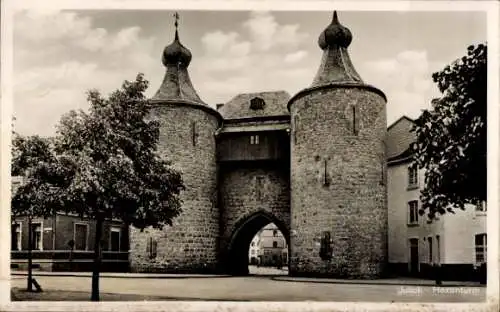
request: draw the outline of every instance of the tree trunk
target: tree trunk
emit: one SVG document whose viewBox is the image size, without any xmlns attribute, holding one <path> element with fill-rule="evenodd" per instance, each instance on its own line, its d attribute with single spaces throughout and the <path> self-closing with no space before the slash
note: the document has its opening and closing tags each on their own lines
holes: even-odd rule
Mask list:
<svg viewBox="0 0 500 312">
<path fill-rule="evenodd" d="M 103 223 L 102 218 L 98 217 L 97 216 L 96 220 L 95 244 L 94 245 L 94 264 L 92 278 L 92 288 L 91 301 L 99 301 L 99 277 L 101 262 L 102 253 L 101 247 L 101 243 L 102 229 Z"/>
<path fill-rule="evenodd" d="M 32 286 L 32 239 L 33 241 L 32 232 L 32 217 L 28 215 L 28 270 L 27 285 L 27 289 L 28 293 L 33 291 Z"/>
</svg>

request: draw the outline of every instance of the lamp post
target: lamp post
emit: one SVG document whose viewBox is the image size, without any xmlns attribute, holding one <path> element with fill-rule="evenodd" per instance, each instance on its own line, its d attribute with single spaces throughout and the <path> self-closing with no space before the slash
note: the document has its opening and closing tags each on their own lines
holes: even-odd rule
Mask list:
<svg viewBox="0 0 500 312">
<path fill-rule="evenodd" d="M 27 285 L 27 289 L 28 293 L 33 291 L 32 286 L 32 235 L 32 217 L 30 213 L 28 216 L 28 272 Z"/>
</svg>

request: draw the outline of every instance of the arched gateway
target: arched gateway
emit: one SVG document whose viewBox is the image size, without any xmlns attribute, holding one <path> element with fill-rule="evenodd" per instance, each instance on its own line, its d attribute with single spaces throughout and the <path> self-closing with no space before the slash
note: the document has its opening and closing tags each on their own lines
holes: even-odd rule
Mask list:
<svg viewBox="0 0 500 312">
<path fill-rule="evenodd" d="M 351 32 L 341 24 L 335 12 L 332 21 L 320 35 L 318 43 L 323 52 L 323 58 L 312 84 L 291 98 L 287 92 L 279 91 L 241 94 L 214 109 L 201 100 L 191 82 L 188 69 L 192 56 L 190 51 L 181 44 L 177 30 L 173 43 L 166 47 L 162 56 L 166 71 L 163 82 L 153 99 L 155 106 L 152 114 L 161 122 L 159 151 L 182 172 L 185 183 L 183 214 L 162 231 L 147 230 L 140 232 L 132 228 L 130 235 L 130 263 L 133 271 L 182 272 L 218 272 L 236 274 L 248 274 L 248 248 L 253 236 L 268 223 L 275 223 L 287 239 L 289 250 L 289 273 L 295 275 L 318 275 L 357 278 L 373 278 L 381 275 L 387 260 L 387 201 L 385 151 L 386 119 L 385 96 L 380 90 L 364 83 L 352 64 L 347 50 L 353 38 Z"/>
<path fill-rule="evenodd" d="M 243 218 L 236 223 L 235 228 L 227 245 L 225 264 L 225 271 L 230 274 L 237 275 L 246 275 L 249 273 L 248 268 L 249 263 L 248 254 L 249 246 L 253 238 L 257 233 L 261 229 L 269 223 L 274 223 L 282 233 L 286 239 L 288 246 L 289 244 L 289 231 L 287 226 L 285 223 L 266 211 L 259 211 L 245 218 Z"/>
</svg>

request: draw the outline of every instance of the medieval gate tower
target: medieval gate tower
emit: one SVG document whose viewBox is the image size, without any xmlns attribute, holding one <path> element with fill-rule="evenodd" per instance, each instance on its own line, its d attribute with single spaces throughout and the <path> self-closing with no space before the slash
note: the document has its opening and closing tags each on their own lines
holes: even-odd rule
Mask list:
<svg viewBox="0 0 500 312">
<path fill-rule="evenodd" d="M 130 228 L 130 262 L 132 271 L 151 272 L 217 272 L 245 274 L 248 266 L 248 248 L 252 238 L 262 226 L 270 222 L 276 223 L 287 239 L 289 247 L 289 274 L 294 275 L 311 275 L 353 278 L 376 278 L 383 274 L 387 259 L 387 203 L 385 142 L 386 130 L 386 97 L 380 90 L 364 83 L 352 65 L 347 49 L 352 40 L 352 33 L 340 23 L 335 11 L 332 21 L 320 35 L 318 43 L 323 52 L 321 64 L 311 86 L 291 97 L 284 91 L 241 94 L 216 110 L 201 100 L 187 75 L 192 53 L 180 43 L 176 22 L 175 40 L 163 51 L 162 61 L 166 69 L 165 79 L 151 101 L 156 105 L 151 114 L 161 122 L 159 150 L 182 174 L 186 187 L 183 193 L 183 214 L 162 231 L 147 229 L 143 232 Z"/>
<path fill-rule="evenodd" d="M 380 275 L 387 257 L 387 215 L 385 150 L 384 141 L 386 133 L 386 100 L 384 94 L 376 88 L 364 84 L 352 64 L 347 49 L 352 40 L 351 32 L 339 23 L 336 11 L 331 24 L 320 34 L 318 44 L 324 52 L 321 64 L 311 86 L 295 95 L 288 103 L 291 117 L 291 228 L 294 232 L 291 238 L 290 274 L 330 274 L 349 277 L 371 277 Z M 322 232 L 319 245 L 314 243 L 320 231 Z M 321 244 L 328 246 L 320 253 Z"/>
</svg>

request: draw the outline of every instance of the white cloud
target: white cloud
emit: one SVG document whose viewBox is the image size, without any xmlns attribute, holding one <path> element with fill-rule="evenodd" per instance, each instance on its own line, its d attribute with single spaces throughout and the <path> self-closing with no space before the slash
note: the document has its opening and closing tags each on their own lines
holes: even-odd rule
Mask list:
<svg viewBox="0 0 500 312">
<path fill-rule="evenodd" d="M 307 56 L 306 50 L 296 50 L 308 35 L 301 33 L 298 25 L 280 25 L 270 12 L 252 12 L 248 19 L 242 22 L 242 30 L 241 34 L 235 30 L 228 32 L 218 30 L 207 33 L 201 39 L 205 53 L 190 68 L 193 77 L 196 77 L 195 85 L 203 99 L 212 105 L 218 102 L 223 102 L 227 101 L 238 93 L 275 90 L 285 90 L 291 93 L 309 85 L 312 80 L 312 74 L 317 68 L 309 68 L 305 71 L 301 63 Z"/>
<path fill-rule="evenodd" d="M 291 48 L 296 48 L 303 39 L 305 39 L 306 35 L 299 32 L 299 25 L 279 25 L 272 14 L 268 12 L 252 12 L 250 18 L 242 24 L 248 30 L 256 48 L 262 51 L 267 51 L 276 46 L 283 46 Z"/>
<path fill-rule="evenodd" d="M 388 114 L 387 118 L 388 124 L 392 123 L 402 115 L 406 115 L 410 117 L 415 118 L 419 116 L 422 110 L 430 108 L 430 100 L 439 95 L 431 79 L 433 65 L 429 61 L 426 51 L 401 51 L 392 58 L 388 59 L 382 59 L 365 63 L 360 67 L 362 75 L 366 82 L 374 85 L 382 90 L 386 95 L 388 100 L 387 109 Z"/>
<path fill-rule="evenodd" d="M 295 63 L 300 61 L 304 59 L 307 55 L 307 51 L 301 50 L 299 50 L 299 51 L 287 54 L 284 59 L 284 62 L 289 63 Z"/>
<path fill-rule="evenodd" d="M 132 26 L 110 32 L 105 29 L 94 27 L 92 19 L 72 12 L 50 11 L 21 11 L 15 15 L 14 70 L 14 113 L 16 117 L 16 131 L 28 134 L 52 135 L 56 125 L 62 114 L 70 110 L 87 107 L 85 91 L 95 88 L 106 94 L 119 87 L 124 79 L 134 79 L 137 72 L 144 72 L 148 78 L 150 72 L 158 67 L 158 60 L 150 55 L 155 39 L 142 37 L 140 27 Z"/>
</svg>

